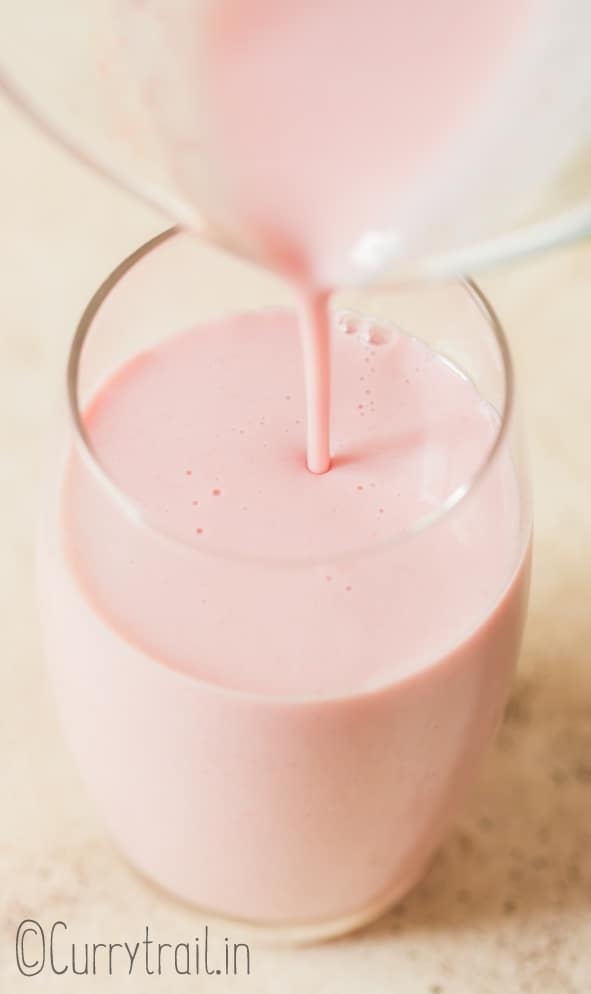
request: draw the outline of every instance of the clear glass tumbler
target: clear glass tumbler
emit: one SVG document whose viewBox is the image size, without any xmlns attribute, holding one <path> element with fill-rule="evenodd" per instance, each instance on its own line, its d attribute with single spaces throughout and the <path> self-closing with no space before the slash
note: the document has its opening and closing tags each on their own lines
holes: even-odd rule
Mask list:
<svg viewBox="0 0 591 994">
<path fill-rule="evenodd" d="M 352 534 L 348 548 L 295 556 L 260 557 L 251 551 L 213 547 L 204 535 L 182 542 L 162 515 L 141 506 L 109 476 L 87 436 L 84 413 L 100 385 L 124 363 L 178 331 L 231 312 L 293 305 L 290 289 L 273 276 L 172 230 L 144 245 L 110 275 L 89 304 L 74 337 L 41 526 L 39 557 L 41 610 L 47 653 L 65 731 L 87 786 L 113 838 L 134 865 L 163 887 L 204 909 L 294 939 L 319 939 L 361 926 L 407 892 L 421 876 L 499 723 L 518 652 L 527 597 L 531 524 L 530 494 L 507 346 L 495 315 L 474 285 L 463 283 L 417 291 L 340 293 L 334 296 L 334 334 L 341 334 L 351 312 L 364 328 L 395 326 L 422 341 L 470 379 L 496 416 L 494 437 L 470 474 L 445 502 L 394 536 L 368 546 Z M 254 654 L 268 654 L 292 667 L 304 656 L 322 666 L 327 644 L 318 645 L 317 632 L 329 611 L 335 657 L 354 646 L 372 657 L 372 683 L 337 693 L 271 693 L 217 682 L 215 658 L 197 675 L 166 656 L 178 633 L 193 640 L 196 659 L 205 633 L 221 661 L 240 642 L 245 670 Z M 341 584 L 358 583 L 373 591 L 363 614 L 329 592 L 332 576 Z M 507 515 L 511 516 L 510 545 L 501 566 L 490 572 L 482 552 L 507 535 Z M 478 523 L 492 500 L 498 505 L 498 533 L 483 535 Z M 402 639 L 408 647 L 408 664 L 391 671 L 390 658 Z M 442 559 L 429 553 L 452 535 L 458 554 Z M 447 631 L 431 632 L 429 620 L 444 601 Z M 470 598 L 455 580 L 458 569 L 470 571 Z M 386 574 L 396 583 L 396 598 L 382 581 Z"/>
</svg>

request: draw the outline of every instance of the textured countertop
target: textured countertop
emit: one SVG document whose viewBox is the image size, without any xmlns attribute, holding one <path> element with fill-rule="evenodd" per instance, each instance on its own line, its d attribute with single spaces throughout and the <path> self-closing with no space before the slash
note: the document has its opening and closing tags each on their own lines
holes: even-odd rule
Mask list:
<svg viewBox="0 0 591 994">
<path fill-rule="evenodd" d="M 35 980 L 22 978 L 15 963 L 15 932 L 20 921 L 31 917 L 47 927 L 62 918 L 76 942 L 136 942 L 148 924 L 156 941 L 177 943 L 204 936 L 203 917 L 161 894 L 137 876 L 117 854 L 91 808 L 61 739 L 41 655 L 34 596 L 33 553 L 40 450 L 69 339 L 81 310 L 103 276 L 128 252 L 165 224 L 54 149 L 6 106 L 0 103 L 1 167 L 0 206 L 0 476 L 1 482 L 0 557 L 0 991 L 78 992 L 209 990 L 292 994 L 589 994 L 591 990 L 591 566 L 591 243 L 486 279 L 483 284 L 505 324 L 514 351 L 528 420 L 536 496 L 536 537 L 532 603 L 521 666 L 503 728 L 472 793 L 425 881 L 403 905 L 358 935 L 320 947 L 295 950 L 266 947 L 251 941 L 251 977 L 114 975 L 80 978 L 43 973 Z M 223 925 L 209 922 L 213 941 L 223 941 Z"/>
</svg>

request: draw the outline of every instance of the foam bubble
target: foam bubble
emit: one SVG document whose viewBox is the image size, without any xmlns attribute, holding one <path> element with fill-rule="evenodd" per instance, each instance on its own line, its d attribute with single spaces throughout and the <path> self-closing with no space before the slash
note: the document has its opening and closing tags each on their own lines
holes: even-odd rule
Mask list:
<svg viewBox="0 0 591 994">
<path fill-rule="evenodd" d="M 384 346 L 392 343 L 394 336 L 393 331 L 385 326 L 376 324 L 372 322 L 367 322 L 364 327 L 361 334 L 362 340 L 367 344 L 373 346 Z"/>
<path fill-rule="evenodd" d="M 353 336 L 358 333 L 360 326 L 359 317 L 352 312 L 348 311 L 342 311 L 338 313 L 336 322 L 338 331 L 342 334 L 349 336 Z"/>
</svg>

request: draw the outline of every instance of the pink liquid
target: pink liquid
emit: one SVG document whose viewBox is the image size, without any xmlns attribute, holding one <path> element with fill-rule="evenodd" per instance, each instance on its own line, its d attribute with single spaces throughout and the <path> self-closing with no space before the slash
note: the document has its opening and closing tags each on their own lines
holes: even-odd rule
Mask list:
<svg viewBox="0 0 591 994">
<path fill-rule="evenodd" d="M 355 277 L 362 242 L 377 232 L 393 234 L 403 253 L 420 227 L 433 221 L 439 200 L 447 200 L 483 120 L 496 106 L 500 91 L 527 49 L 533 7 L 532 0 L 415 0 L 325 0 L 321 3 L 296 3 L 291 0 L 214 0 L 197 16 L 161 17 L 160 24 L 178 56 L 174 69 L 179 86 L 176 115 L 168 113 L 167 102 L 175 90 L 162 90 L 158 107 L 165 120 L 170 153 L 180 185 L 200 205 L 187 142 L 196 101 L 202 105 L 202 126 L 194 142 L 220 168 L 227 214 L 257 248 L 259 255 L 314 287 L 334 287 Z M 151 67 L 155 82 L 164 66 L 155 61 Z M 186 141 L 180 148 L 175 138 L 183 134 Z"/>
<path fill-rule="evenodd" d="M 498 418 L 464 378 L 419 343 L 395 331 L 387 344 L 367 347 L 358 336 L 334 336 L 335 390 L 333 407 L 336 465 L 321 479 L 306 472 L 303 458 L 304 406 L 296 317 L 287 311 L 243 315 L 189 332 L 125 365 L 95 399 L 86 417 L 90 438 L 104 468 L 119 487 L 144 509 L 150 521 L 180 540 L 233 557 L 283 563 L 288 574 L 271 592 L 259 586 L 248 562 L 239 565 L 234 583 L 232 565 L 204 560 L 201 575 L 166 586 L 170 593 L 152 610 L 164 573 L 163 564 L 142 563 L 143 551 L 105 541 L 102 515 L 93 520 L 96 482 L 73 465 L 66 492 L 67 542 L 80 579 L 103 614 L 147 653 L 188 674 L 228 687 L 265 694 L 309 696 L 356 693 L 411 673 L 441 655 L 483 619 L 514 569 L 520 523 L 515 474 L 508 459 L 500 462 L 459 524 L 452 516 L 423 541 L 411 541 L 394 576 L 390 556 L 360 555 L 396 539 L 440 508 L 476 472 L 498 431 Z M 397 615 L 396 638 L 382 643 L 386 615 Z M 300 567 L 310 560 L 318 562 L 312 583 Z M 455 576 L 443 583 L 452 560 Z M 264 618 L 264 652 L 258 633 Z M 411 576 L 420 577 L 420 591 Z"/>
<path fill-rule="evenodd" d="M 186 332 L 125 364 L 98 393 L 85 418 L 95 450 L 111 477 L 170 538 L 129 522 L 74 451 L 63 485 L 62 510 L 66 557 L 48 557 L 43 568 L 45 627 L 58 689 L 73 746 L 111 831 L 133 860 L 160 883 L 204 906 L 254 920 L 293 923 L 364 913 L 405 892 L 421 873 L 500 716 L 518 646 L 526 587 L 517 485 L 510 457 L 502 454 L 467 502 L 404 544 L 397 540 L 438 508 L 474 473 L 498 431 L 498 418 L 465 378 L 419 343 L 389 329 L 378 329 L 373 347 L 339 329 L 334 335 L 334 463 L 330 473 L 316 476 L 304 470 L 304 399 L 295 314 L 272 312 L 244 315 Z"/>
</svg>

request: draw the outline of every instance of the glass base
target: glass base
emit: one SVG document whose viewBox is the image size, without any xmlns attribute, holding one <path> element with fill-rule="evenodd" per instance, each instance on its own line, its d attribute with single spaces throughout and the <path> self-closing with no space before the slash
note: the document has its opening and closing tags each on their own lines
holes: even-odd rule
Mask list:
<svg viewBox="0 0 591 994">
<path fill-rule="evenodd" d="M 186 905 L 205 918 L 208 926 L 225 934 L 239 935 L 242 941 L 267 945 L 302 946 L 333 940 L 360 930 L 378 919 L 403 899 L 417 886 L 429 867 L 432 856 L 422 861 L 418 867 L 402 881 L 398 880 L 375 898 L 360 909 L 340 916 L 306 922 L 261 922 L 227 915 L 220 911 L 206 908 L 178 894 L 150 876 L 146 871 L 140 868 L 124 854 L 126 859 L 149 884 Z"/>
</svg>

